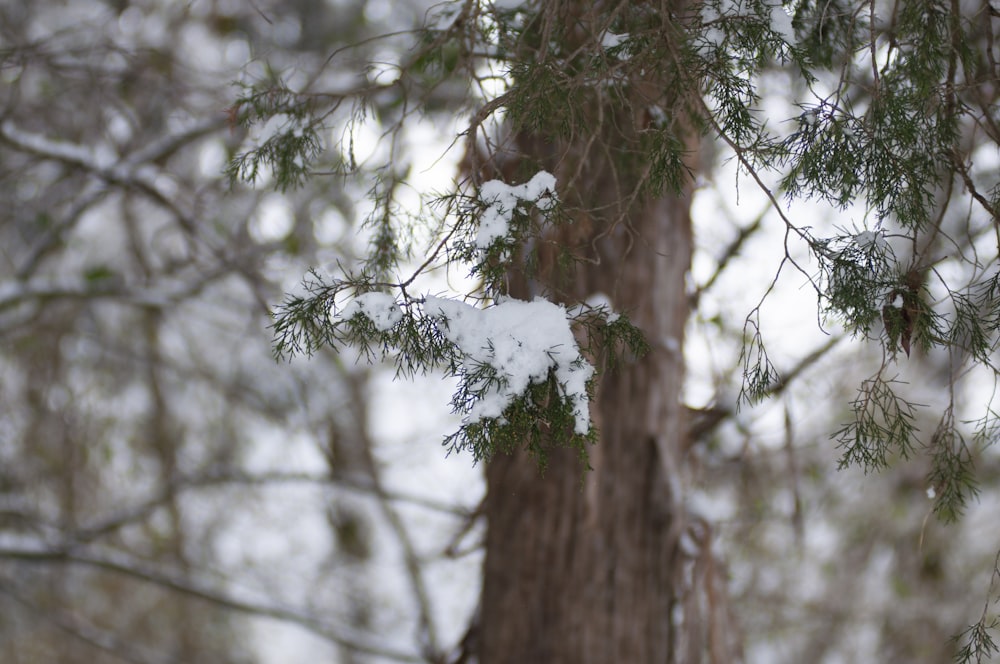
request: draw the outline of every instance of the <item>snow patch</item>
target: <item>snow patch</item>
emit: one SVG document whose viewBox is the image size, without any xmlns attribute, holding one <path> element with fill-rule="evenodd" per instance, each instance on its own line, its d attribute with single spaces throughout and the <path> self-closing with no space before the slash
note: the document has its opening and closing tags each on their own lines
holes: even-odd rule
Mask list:
<svg viewBox="0 0 1000 664">
<path fill-rule="evenodd" d="M 873 247 L 878 251 L 884 251 L 887 247 L 887 241 L 881 231 L 877 231 L 865 230 L 854 235 L 854 243 L 862 250 L 867 250 Z"/>
<path fill-rule="evenodd" d="M 794 45 L 796 41 L 795 31 L 792 24 L 792 20 L 787 10 L 783 7 L 781 2 L 776 2 L 769 5 L 770 21 L 771 29 L 783 39 L 786 43 Z"/>
<path fill-rule="evenodd" d="M 615 312 L 610 298 L 604 292 L 595 292 L 586 299 L 586 305 L 596 311 L 604 315 L 607 324 L 615 323 L 621 316 Z"/>
<path fill-rule="evenodd" d="M 630 34 L 624 33 L 620 34 L 612 33 L 610 30 L 603 33 L 601 37 L 601 44 L 604 49 L 611 49 L 619 46 L 628 40 Z"/>
</svg>

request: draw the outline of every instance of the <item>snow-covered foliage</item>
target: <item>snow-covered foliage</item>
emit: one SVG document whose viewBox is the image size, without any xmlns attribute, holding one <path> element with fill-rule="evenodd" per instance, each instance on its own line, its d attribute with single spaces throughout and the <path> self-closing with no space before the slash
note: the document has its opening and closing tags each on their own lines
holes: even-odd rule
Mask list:
<svg viewBox="0 0 1000 664">
<path fill-rule="evenodd" d="M 594 372 L 593 368 L 580 354 L 564 308 L 541 298 L 528 302 L 511 299 L 484 310 L 453 300 L 428 296 L 425 303 L 425 313 L 441 319 L 440 328 L 445 336 L 460 349 L 464 358 L 463 373 L 481 376 L 484 365 L 491 369 L 490 378 L 476 378 L 468 388 L 479 396 L 467 415 L 473 423 L 485 417 L 499 419 L 515 399 L 524 396 L 530 385 L 544 383 L 552 372 L 559 386 L 561 394 L 572 406 L 575 434 L 586 435 L 590 428 L 588 384 Z"/>
<path fill-rule="evenodd" d="M 529 181 L 519 185 L 509 185 L 499 180 L 491 180 L 482 184 L 479 191 L 479 199 L 486 207 L 479 220 L 479 229 L 476 235 L 475 244 L 481 249 L 487 249 L 497 240 L 506 237 L 509 233 L 512 216 L 519 205 L 523 203 L 534 203 L 537 208 L 543 212 L 552 209 L 558 200 L 556 194 L 556 181 L 553 175 L 545 171 L 539 171 Z"/>
<path fill-rule="evenodd" d="M 645 343 L 626 315 L 614 311 L 607 296 L 599 294 L 568 308 L 540 297 L 528 302 L 503 295 L 504 263 L 523 235 L 530 234 L 523 222 L 533 213 L 543 225 L 559 204 L 556 178 L 543 169 L 519 185 L 493 179 L 480 185 L 475 199 L 463 198 L 454 219 L 446 219 L 456 234 L 461 230 L 469 240 L 456 243 L 470 262 L 470 270 L 483 281 L 483 292 L 498 296 L 467 295 L 472 304 L 438 296 L 413 297 L 410 283 L 451 248 L 442 242 L 410 279 L 397 283 L 374 282 L 367 276 L 329 281 L 319 278 L 305 282 L 305 294 L 286 298 L 276 324 L 278 356 L 315 350 L 330 342 L 354 345 L 368 358 L 391 360 L 401 374 L 421 373 L 430 368 L 442 368 L 460 380 L 451 407 L 463 418 L 461 428 L 446 439 L 451 449 L 470 450 L 476 460 L 490 458 L 496 451 L 526 444 L 544 464 L 547 450 L 555 446 L 574 446 L 582 452 L 596 434 L 590 419 L 590 384 L 597 371 L 579 344 L 582 339 L 588 351 L 597 351 L 613 363 L 616 353 L 644 353 Z M 540 428 L 537 420 L 544 412 L 547 425 Z M 351 291 L 358 293 L 343 303 L 341 298 Z"/>
<path fill-rule="evenodd" d="M 509 299 L 484 309 L 449 299 L 429 295 L 424 298 L 423 314 L 433 320 L 437 331 L 453 345 L 461 357 L 460 375 L 467 379 L 466 390 L 475 397 L 466 415 L 468 423 L 477 423 L 485 417 L 504 422 L 504 413 L 515 400 L 525 397 L 530 386 L 545 383 L 551 374 L 558 383 L 560 394 L 571 406 L 576 434 L 585 436 L 590 429 L 588 385 L 595 369 L 581 354 L 571 328 L 572 322 L 565 309 L 540 297 L 531 302 Z M 405 316 L 391 294 L 373 291 L 357 295 L 335 317 L 344 322 L 360 315 L 371 322 L 377 332 L 388 334 Z M 609 323 L 617 320 L 617 315 L 607 314 Z"/>
<path fill-rule="evenodd" d="M 388 294 L 377 292 L 368 292 L 358 296 L 353 300 L 340 312 L 339 316 L 344 319 L 350 319 L 357 315 L 362 315 L 372 322 L 377 330 L 381 332 L 387 332 L 402 319 L 403 315 L 392 296 Z"/>
</svg>

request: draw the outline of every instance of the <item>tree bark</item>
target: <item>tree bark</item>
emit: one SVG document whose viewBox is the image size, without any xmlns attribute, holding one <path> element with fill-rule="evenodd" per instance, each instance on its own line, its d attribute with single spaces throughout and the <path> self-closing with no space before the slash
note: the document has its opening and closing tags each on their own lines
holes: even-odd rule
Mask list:
<svg viewBox="0 0 1000 664">
<path fill-rule="evenodd" d="M 647 109 L 664 96 L 663 80 L 652 79 L 630 87 L 631 103 L 595 111 L 593 132 L 570 139 L 523 134 L 513 138 L 518 160 L 546 166 L 558 176 L 561 201 L 576 221 L 546 236 L 540 248 L 564 246 L 577 248 L 584 258 L 570 274 L 560 273 L 553 256 L 542 257 L 534 282 L 511 274 L 511 295 L 529 299 L 542 291 L 565 302 L 582 301 L 598 292 L 608 295 L 616 311 L 626 312 L 652 347 L 646 356 L 623 364 L 602 377 L 592 412 L 601 440 L 589 450 L 591 470 L 586 472 L 575 450 L 554 449 L 543 477 L 535 459 L 524 453 L 497 456 L 488 463 L 485 511 L 488 521 L 479 648 L 479 663 L 566 664 L 738 662 L 739 640 L 728 619 L 722 570 L 711 557 L 708 525 L 683 513 L 681 467 L 687 443 L 687 424 L 681 396 L 684 379 L 683 339 L 690 306 L 685 284 L 692 251 L 690 208 L 693 186 L 690 177 L 678 192 L 666 196 L 629 199 L 644 173 L 615 164 L 615 156 L 632 157 L 653 121 Z M 683 130 L 689 157 L 698 153 L 694 132 Z"/>
<path fill-rule="evenodd" d="M 692 248 L 690 216 L 691 185 L 678 195 L 659 198 L 637 206 L 624 220 L 593 223 L 582 245 L 595 247 L 599 256 L 578 266 L 569 284 L 551 278 L 548 285 L 568 299 L 583 300 L 599 291 L 609 295 L 616 310 L 627 312 L 652 347 L 647 355 L 603 375 L 593 413 L 601 440 L 589 450 L 591 470 L 586 472 L 574 450 L 555 450 L 542 477 L 535 459 L 523 453 L 493 458 L 487 469 L 488 492 L 485 509 L 488 522 L 481 630 L 481 664 L 508 662 L 558 664 L 738 661 L 738 637 L 730 631 L 722 575 L 709 550 L 708 524 L 685 515 L 680 497 L 683 456 L 687 445 L 687 423 L 681 397 L 684 376 L 683 337 L 689 311 L 686 283 Z M 578 185 L 568 198 L 598 197 L 610 188 L 596 181 Z M 533 297 L 538 286 L 512 280 L 515 297 Z M 607 201 L 593 200 L 590 209 L 608 208 Z M 576 224 L 564 232 L 580 233 Z"/>
<path fill-rule="evenodd" d="M 651 202 L 634 221 L 639 236 L 632 249 L 584 271 L 577 294 L 581 299 L 618 281 L 613 304 L 617 310 L 627 311 L 653 347 L 648 356 L 622 366 L 602 379 L 595 413 L 601 441 L 589 451 L 592 470 L 586 474 L 574 450 L 554 450 L 544 476 L 540 477 L 536 461 L 524 453 L 496 457 L 488 464 L 487 535 L 481 635 L 481 664 L 508 662 L 559 664 L 696 661 L 679 658 L 679 624 L 674 618 L 683 606 L 681 534 L 684 522 L 679 501 L 679 464 L 685 440 L 686 423 L 679 395 L 683 384 L 682 339 L 688 310 L 684 283 L 691 249 L 687 195 Z"/>
</svg>

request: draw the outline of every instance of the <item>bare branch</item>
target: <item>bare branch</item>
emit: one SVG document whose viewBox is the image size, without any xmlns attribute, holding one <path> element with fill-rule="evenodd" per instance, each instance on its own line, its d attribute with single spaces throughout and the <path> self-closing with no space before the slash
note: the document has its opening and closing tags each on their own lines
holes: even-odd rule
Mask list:
<svg viewBox="0 0 1000 664">
<path fill-rule="evenodd" d="M 211 587 L 206 584 L 182 578 L 147 566 L 133 559 L 123 556 L 96 555 L 69 550 L 24 549 L 4 547 L 0 549 L 0 559 L 29 564 L 58 565 L 78 565 L 128 577 L 168 589 L 189 597 L 205 601 L 217 607 L 253 616 L 272 619 L 297 625 L 316 635 L 340 646 L 359 653 L 373 655 L 400 662 L 423 662 L 422 658 L 410 653 L 376 645 L 360 636 L 348 633 L 348 629 L 322 621 L 315 616 L 296 609 L 237 597 L 224 590 Z"/>
</svg>

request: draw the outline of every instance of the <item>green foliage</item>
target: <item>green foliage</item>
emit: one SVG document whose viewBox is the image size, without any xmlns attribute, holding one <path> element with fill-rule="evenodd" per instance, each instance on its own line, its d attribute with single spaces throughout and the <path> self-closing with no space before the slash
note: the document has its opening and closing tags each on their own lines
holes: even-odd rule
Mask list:
<svg viewBox="0 0 1000 664">
<path fill-rule="evenodd" d="M 886 379 L 881 372 L 862 383 L 852 404 L 854 418 L 833 435 L 843 452 L 840 461 L 841 468 L 859 464 L 866 472 L 884 470 L 896 457 L 909 458 L 914 452 L 916 427 L 915 414 L 919 406 L 899 395 L 893 387 L 900 384 L 894 379 Z"/>
<path fill-rule="evenodd" d="M 630 227 L 629 215 L 654 196 L 688 191 L 698 131 L 728 147 L 740 170 L 770 199 L 786 229 L 785 264 L 808 278 L 817 295 L 819 324 L 879 347 L 883 363 L 857 388 L 847 420 L 832 436 L 840 452 L 840 467 L 857 466 L 870 473 L 920 454 L 928 464 L 935 513 L 943 522 L 958 519 L 978 492 L 976 461 L 1000 436 L 1000 420 L 987 402 L 983 417 L 963 422 L 955 416 L 955 384 L 969 374 L 1000 376 L 995 357 L 1000 334 L 1000 271 L 992 234 L 1000 204 L 995 165 L 978 167 L 975 146 L 997 143 L 993 55 L 984 56 L 982 22 L 963 5 L 934 0 L 878 5 L 832 0 L 802 0 L 783 7 L 757 0 L 708 2 L 675 13 L 651 10 L 646 3 L 611 3 L 575 13 L 575 4 L 530 2 L 510 10 L 483 3 L 455 3 L 450 20 L 418 32 L 412 49 L 399 59 L 398 80 L 341 94 L 295 94 L 273 81 L 248 91 L 234 104 L 240 124 L 278 126 L 259 146 L 235 158 L 229 176 L 252 181 L 266 167 L 281 190 L 299 185 L 314 169 L 321 135 L 341 129 L 344 169 L 366 182 L 371 206 L 365 220 L 368 250 L 357 266 L 339 266 L 335 278 L 308 277 L 301 295 L 289 296 L 275 312 L 275 353 L 281 357 L 328 348 L 351 349 L 366 361 L 391 363 L 400 377 L 436 370 L 459 380 L 451 405 L 463 424 L 443 441 L 449 452 L 465 452 L 478 461 L 519 449 L 529 450 L 543 468 L 552 449 L 569 446 L 585 460 L 598 431 L 578 432 L 575 408 L 553 370 L 507 403 L 498 417 L 479 417 L 478 403 L 506 387 L 504 375 L 450 342 L 442 320 L 426 312 L 417 279 L 436 270 L 468 272 L 476 284 L 462 295 L 482 309 L 503 301 L 516 281 L 564 302 L 583 261 L 602 260 L 595 239 Z M 404 122 L 413 115 L 451 120 L 455 109 L 472 99 L 467 127 L 455 138 L 464 148 L 462 177 L 444 193 L 403 206 L 397 193 L 408 185 L 409 170 L 396 153 Z M 567 301 L 580 353 L 603 371 L 639 359 L 647 348 L 640 329 L 600 307 Z M 768 356 L 759 303 L 746 318 L 739 364 L 743 375 L 739 404 L 752 404 L 781 393 L 795 372 L 782 376 Z M 484 219 L 495 214 L 481 192 L 487 181 L 501 177 L 512 187 L 542 168 L 560 175 L 558 200 L 515 201 L 502 233 L 482 235 Z M 952 396 L 933 431 L 917 430 L 930 406 L 912 401 L 898 364 L 949 356 Z M 985 610 L 982 619 L 956 639 L 956 660 L 977 663 L 997 653 L 995 616 Z M 823 201 L 863 227 L 825 231 L 800 224 L 781 202 Z M 351 137 L 365 123 L 391 145 L 386 165 L 357 164 Z M 375 321 L 349 303 L 370 292 L 393 298 L 395 315 Z M 777 117 L 760 90 L 763 82 L 785 86 L 790 118 Z M 588 209 L 589 190 L 597 182 L 610 185 L 620 198 Z M 573 219 L 599 226 L 574 237 Z M 808 251 L 809 261 L 797 259 L 796 241 Z M 963 418 L 975 405 L 961 403 Z"/>
<path fill-rule="evenodd" d="M 752 333 L 748 335 L 744 332 L 745 339 L 741 350 L 740 363 L 743 368 L 743 385 L 738 399 L 738 403 L 754 404 L 769 396 L 775 387 L 779 384 L 780 376 L 767 355 L 757 318 L 759 312 L 755 311 L 752 318 L 747 318 L 747 328 L 752 329 Z"/>
<path fill-rule="evenodd" d="M 685 153 L 682 140 L 666 126 L 645 132 L 643 143 L 643 151 L 642 162 L 648 165 L 648 174 L 644 184 L 646 194 L 652 196 L 658 195 L 665 191 L 673 193 L 681 192 L 684 183 L 694 176 L 685 161 Z"/>
<path fill-rule="evenodd" d="M 993 354 L 997 347 L 1000 330 L 1000 271 L 989 279 L 972 285 L 966 292 L 956 292 L 948 293 L 954 308 L 950 326 L 944 334 L 943 344 L 966 351 L 982 366 L 993 367 Z"/>
<path fill-rule="evenodd" d="M 813 199 L 864 216 L 864 231 L 839 229 L 828 237 L 779 213 L 791 240 L 804 242 L 814 263 L 808 270 L 789 258 L 813 282 L 824 327 L 838 327 L 885 350 L 883 366 L 862 384 L 852 405 L 853 419 L 835 433 L 844 465 L 857 464 L 869 472 L 922 450 L 932 462 L 938 515 L 952 519 L 975 493 L 973 461 L 979 442 L 949 416 L 929 439 L 921 441 L 915 423 L 920 409 L 888 374 L 890 365 L 940 349 L 994 371 L 1000 321 L 996 257 L 981 258 L 975 237 L 951 238 L 947 230 L 960 184 L 992 219 L 1000 207 L 1000 186 L 973 168 L 967 137 L 994 122 L 985 81 L 992 75 L 976 44 L 982 28 L 943 0 L 923 0 L 878 8 L 835 0 L 794 2 L 785 7 L 751 0 L 737 3 L 709 1 L 681 14 L 662 15 L 637 2 L 581 14 L 565 3 L 526 3 L 516 10 L 479 3 L 453 5 L 451 19 L 419 32 L 395 83 L 377 88 L 386 98 L 379 110 L 367 88 L 352 95 L 295 94 L 274 81 L 246 91 L 233 107 L 245 125 L 282 119 L 285 124 L 259 147 L 235 158 L 229 175 L 251 181 L 264 166 L 273 170 L 280 189 L 301 183 L 318 153 L 317 133 L 346 122 L 345 137 L 357 123 L 372 122 L 393 145 L 413 101 L 418 113 L 435 113 L 434 91 L 460 81 L 483 97 L 463 136 L 472 167 L 459 184 L 416 212 L 398 205 L 395 192 L 407 181 L 406 169 L 390 163 L 369 171 L 355 162 L 348 138 L 343 152 L 350 168 L 375 181 L 368 194 L 374 209 L 366 221 L 370 248 L 355 275 L 348 268 L 334 283 L 306 282 L 306 296 L 288 299 L 275 315 L 276 353 L 313 352 L 326 345 L 351 345 L 371 359 L 394 359 L 401 374 L 442 367 L 466 385 L 452 406 L 465 415 L 481 390 L 499 378 L 469 366 L 420 310 L 420 299 L 410 293 L 419 275 L 461 263 L 478 285 L 467 297 L 484 305 L 504 298 L 514 273 L 531 282 L 543 264 L 553 292 L 587 254 L 587 247 L 549 246 L 552 229 L 582 215 L 604 220 L 611 212 L 574 208 L 584 197 L 561 196 L 571 204 L 517 202 L 504 231 L 484 245 L 479 233 L 490 203 L 480 199 L 480 187 L 530 141 L 571 176 L 567 188 L 598 159 L 619 188 L 624 215 L 643 199 L 681 190 L 690 178 L 692 131 L 710 133 L 731 149 L 741 168 L 774 202 Z M 537 451 L 545 435 L 566 431 L 566 402 L 552 398 L 553 385 L 538 384 L 494 421 L 470 422 L 447 443 L 483 459 L 517 441 Z M 739 401 L 750 404 L 780 391 L 783 381 L 767 354 L 757 306 L 748 318 L 740 362 L 745 375 Z M 338 299 L 372 291 L 395 294 L 402 318 L 389 330 L 358 317 L 344 321 L 329 313 Z M 643 344 L 638 329 L 606 317 L 591 330 L 585 312 L 575 319 L 588 357 L 602 358 L 607 347 L 639 349 Z M 769 123 L 762 109 L 761 82 L 776 70 L 789 81 L 790 119 Z M 424 252 L 413 245 L 414 227 L 434 225 L 437 236 Z M 537 164 L 522 160 L 514 171 L 526 178 Z M 415 256 L 420 264 L 409 279 L 398 275 Z M 964 284 L 953 281 L 956 265 L 970 275 Z M 579 154 L 560 150 L 581 143 L 588 148 Z M 351 113 L 332 113 L 351 98 Z M 490 134 L 494 120 L 505 129 Z"/>
<path fill-rule="evenodd" d="M 624 316 L 620 315 L 612 319 L 606 318 L 604 312 L 592 312 L 590 316 L 581 317 L 583 324 L 587 326 L 587 339 L 600 339 L 597 349 L 592 345 L 585 349 L 589 354 L 605 358 L 608 369 L 614 370 L 622 357 L 635 361 L 649 352 L 649 346 L 642 332 Z"/>
<path fill-rule="evenodd" d="M 995 610 L 996 605 L 1000 598 L 997 593 L 1000 588 L 1000 552 L 994 560 L 987 599 L 984 605 L 980 619 L 961 633 L 953 637 L 952 641 L 956 648 L 954 661 L 960 664 L 981 664 L 986 661 L 992 661 L 993 655 L 1000 654 L 1000 650 L 992 634 L 1000 625 L 1000 619 Z"/>
<path fill-rule="evenodd" d="M 951 21 L 949 9 L 940 2 L 913 2 L 901 7 L 882 66 L 874 63 L 867 72 L 860 70 L 855 81 L 843 73 L 837 93 L 806 107 L 798 119 L 798 129 L 783 142 L 789 167 L 782 184 L 790 196 L 816 196 L 842 207 L 862 196 L 880 220 L 891 218 L 905 228 L 919 230 L 929 222 L 935 203 L 935 192 L 951 171 L 947 166 L 959 144 L 959 120 L 966 110 L 955 94 L 955 61 L 969 59 L 968 47 L 960 36 L 961 26 Z M 841 34 L 846 28 L 833 14 L 830 26 L 837 42 L 861 44 L 872 29 L 861 16 L 853 16 L 855 35 Z M 828 61 L 817 42 L 811 49 L 820 61 Z M 807 3 L 799 8 L 798 17 L 804 17 Z"/>
<path fill-rule="evenodd" d="M 795 4 L 795 13 L 793 21 L 798 37 L 798 47 L 813 65 L 825 69 L 832 70 L 842 65 L 863 48 L 866 36 L 859 21 L 864 19 L 858 15 L 864 9 L 863 5 L 837 0 L 803 0 Z"/>
<path fill-rule="evenodd" d="M 446 337 L 441 325 L 447 322 L 423 310 L 423 300 L 410 298 L 403 293 L 394 322 L 376 321 L 363 311 L 350 309 L 352 300 L 363 293 L 380 292 L 376 283 L 363 277 L 328 281 L 313 271 L 304 283 L 304 294 L 287 297 L 274 313 L 275 355 L 282 360 L 298 354 L 310 355 L 324 348 L 352 348 L 367 362 L 392 363 L 401 378 L 438 370 L 460 381 L 452 400 L 453 412 L 464 417 L 460 428 L 444 440 L 449 451 L 468 451 L 477 462 L 516 449 L 527 449 L 543 468 L 549 451 L 557 447 L 575 448 L 585 461 L 587 446 L 597 439 L 594 427 L 582 434 L 575 431 L 575 407 L 551 370 L 546 380 L 532 384 L 526 392 L 512 401 L 499 417 L 469 417 L 480 400 L 507 384 L 491 365 L 471 359 Z M 613 316 L 604 308 L 590 308 L 570 314 L 585 343 L 583 349 L 588 356 L 605 358 L 608 367 L 614 366 L 617 356 L 636 358 L 648 349 L 640 331 L 623 316 Z"/>
<path fill-rule="evenodd" d="M 895 256 L 891 248 L 879 232 L 866 231 L 866 235 L 845 233 L 831 239 L 814 241 L 813 250 L 819 261 L 821 280 L 820 294 L 825 312 L 843 323 L 853 333 L 868 336 L 873 326 L 882 316 L 883 303 L 891 302 L 890 295 L 898 282 Z"/>
<path fill-rule="evenodd" d="M 905 227 L 921 229 L 928 223 L 934 200 L 934 188 L 941 183 L 941 165 L 955 145 L 954 123 L 945 118 L 935 118 L 924 113 L 924 100 L 916 96 L 916 91 L 886 89 L 879 98 L 871 101 L 867 112 L 858 116 L 842 105 L 838 109 L 823 101 L 807 109 L 798 117 L 799 129 L 782 143 L 790 166 L 782 184 L 789 197 L 818 197 L 843 208 L 863 196 L 880 220 L 890 217 Z"/>
<path fill-rule="evenodd" d="M 323 348 L 335 343 L 337 338 L 328 324 L 329 314 L 340 289 L 340 284 L 326 284 L 315 270 L 311 270 L 303 282 L 305 295 L 288 295 L 282 303 L 275 308 L 273 329 L 274 333 L 274 352 L 277 359 L 288 359 L 297 355 L 311 356 Z"/>
<path fill-rule="evenodd" d="M 953 408 L 948 407 L 929 443 L 932 465 L 928 478 L 928 485 L 933 487 L 935 498 L 934 511 L 944 522 L 952 522 L 958 519 L 964 511 L 970 498 L 977 496 L 979 492 L 978 485 L 974 473 L 974 462 L 971 451 L 960 431 L 956 427 L 954 419 Z"/>
<path fill-rule="evenodd" d="M 121 277 L 111 266 L 104 264 L 100 265 L 96 265 L 85 270 L 83 276 L 85 281 L 91 286 L 105 286 Z"/>
<path fill-rule="evenodd" d="M 502 297 L 506 290 L 506 278 L 518 249 L 526 238 L 539 231 L 539 226 L 532 227 L 536 222 L 531 215 L 532 205 L 521 202 L 512 210 L 507 233 L 497 237 L 485 248 L 479 246 L 477 239 L 480 217 L 488 207 L 478 196 L 460 196 L 457 207 L 458 217 L 454 226 L 454 239 L 449 248 L 450 254 L 449 259 L 468 266 L 469 274 L 481 282 L 484 297 L 491 299 Z"/>
<path fill-rule="evenodd" d="M 230 182 L 243 181 L 253 183 L 266 170 L 274 176 L 276 186 L 281 192 L 302 185 L 310 173 L 312 165 L 323 149 L 317 124 L 312 118 L 312 105 L 309 99 L 293 92 L 278 81 L 269 81 L 261 85 L 244 88 L 244 93 L 236 101 L 230 111 L 233 123 L 249 128 L 262 124 L 273 129 L 256 148 L 236 155 L 225 170 Z"/>
<path fill-rule="evenodd" d="M 362 226 L 368 233 L 368 250 L 362 258 L 361 272 L 366 275 L 369 281 L 389 282 L 393 279 L 401 262 L 410 257 L 412 249 L 411 243 L 413 234 L 408 217 L 400 208 L 395 199 L 396 190 L 402 183 L 401 179 L 393 174 L 380 174 L 375 175 L 375 182 L 367 193 L 367 197 L 373 204 L 371 213 L 364 219 Z"/>
<path fill-rule="evenodd" d="M 792 59 L 800 61 L 796 53 L 773 28 L 770 21 L 770 8 L 763 3 L 749 3 L 745 6 L 728 3 L 709 2 L 702 7 L 700 27 L 687 40 L 686 57 L 679 65 L 682 70 L 695 72 L 706 101 L 706 110 L 711 116 L 706 124 L 716 130 L 724 140 L 742 152 L 742 158 L 755 167 L 770 168 L 775 164 L 775 138 L 771 136 L 759 108 L 760 97 L 757 90 L 758 78 L 762 71 L 777 59 L 783 63 Z M 803 74 L 810 78 L 808 69 L 801 66 Z M 784 11 L 778 6 L 775 11 Z"/>
<path fill-rule="evenodd" d="M 557 62 L 541 62 L 519 61 L 511 64 L 509 74 L 512 81 L 512 90 L 506 110 L 513 127 L 547 136 L 567 137 L 588 121 L 585 110 L 594 103 L 586 86 L 582 86 Z"/>
<path fill-rule="evenodd" d="M 513 401 L 499 418 L 486 418 L 465 423 L 455 432 L 446 437 L 444 443 L 449 452 L 469 452 L 475 461 L 487 461 L 496 453 L 510 453 L 523 448 L 536 458 L 540 470 L 544 471 L 550 451 L 558 447 L 568 447 L 578 451 L 581 459 L 586 462 L 588 445 L 597 443 L 597 430 L 592 426 L 585 436 L 574 432 L 575 418 L 571 404 L 562 396 L 555 376 L 550 373 L 547 381 L 531 385 L 525 394 Z M 459 390 L 452 398 L 453 413 L 467 415 L 479 398 L 501 380 L 487 367 L 477 367 L 478 371 L 462 375 L 463 385 L 479 385 L 478 389 Z"/>
<path fill-rule="evenodd" d="M 1000 626 L 1000 618 L 995 617 L 987 618 L 970 626 L 964 631 L 954 637 L 953 642 L 960 646 L 955 656 L 955 661 L 961 664 L 979 664 L 993 660 L 993 655 L 1000 654 L 1000 648 L 994 640 L 991 632 Z"/>
<path fill-rule="evenodd" d="M 793 165 L 782 184 L 789 197 L 808 195 L 820 196 L 839 207 L 845 207 L 855 200 L 859 191 L 865 187 L 864 175 L 858 167 L 861 162 L 858 122 L 852 117 L 837 114 L 827 108 L 824 101 L 817 105 L 804 111 L 798 118 L 798 130 L 786 139 L 783 148 L 793 159 Z"/>
<path fill-rule="evenodd" d="M 467 417 L 480 400 L 498 387 L 506 387 L 504 379 L 490 366 L 480 363 L 470 363 L 458 353 L 449 356 L 446 373 L 460 378 L 460 387 L 452 399 L 452 411 L 466 418 L 460 428 L 444 440 L 449 452 L 468 451 L 476 461 L 487 460 L 497 453 L 510 453 L 517 449 L 524 449 L 534 456 L 543 471 L 550 450 L 560 447 L 576 449 L 585 464 L 587 459 L 587 446 L 598 441 L 598 431 L 592 426 L 584 435 L 575 431 L 576 417 L 573 404 L 566 396 L 556 377 L 554 370 L 549 372 L 547 380 L 530 385 L 528 390 L 509 405 L 500 416 L 471 420 Z M 584 341 L 583 355 L 603 359 L 608 369 L 614 368 L 621 357 L 635 358 L 647 353 L 648 347 L 641 332 L 623 315 L 613 315 L 605 308 L 599 307 L 573 313 L 573 320 Z M 593 377 L 588 383 L 587 393 L 592 397 L 595 384 Z M 585 360 L 581 358 L 575 364 L 580 367 Z"/>
<path fill-rule="evenodd" d="M 417 48 L 410 70 L 414 76 L 420 80 L 423 86 L 432 87 L 457 74 L 457 72 L 468 60 L 469 55 L 466 51 L 466 44 L 461 35 L 449 30 L 435 30 L 429 29 L 421 35 L 420 44 Z"/>
</svg>

